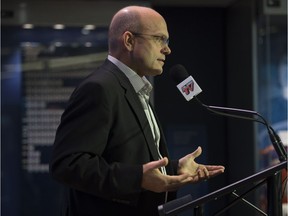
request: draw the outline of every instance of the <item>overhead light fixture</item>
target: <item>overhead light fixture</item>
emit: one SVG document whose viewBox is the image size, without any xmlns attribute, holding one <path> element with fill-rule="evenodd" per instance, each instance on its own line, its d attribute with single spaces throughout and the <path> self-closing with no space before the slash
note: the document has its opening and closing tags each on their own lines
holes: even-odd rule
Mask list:
<svg viewBox="0 0 288 216">
<path fill-rule="evenodd" d="M 95 29 L 95 25 L 90 24 L 86 24 L 88 25 L 85 25 L 83 29 L 88 30 L 94 30 Z"/>
<path fill-rule="evenodd" d="M 34 27 L 34 25 L 32 24 L 26 23 L 28 24 L 23 24 L 22 27 L 24 29 L 33 29 Z"/>
<path fill-rule="evenodd" d="M 55 29 L 60 30 L 65 28 L 66 27 L 62 24 L 56 24 L 52 27 Z"/>
</svg>

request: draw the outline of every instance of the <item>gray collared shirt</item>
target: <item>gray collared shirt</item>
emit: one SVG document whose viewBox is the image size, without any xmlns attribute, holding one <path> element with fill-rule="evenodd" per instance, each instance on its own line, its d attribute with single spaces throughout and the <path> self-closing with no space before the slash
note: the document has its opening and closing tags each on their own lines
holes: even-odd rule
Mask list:
<svg viewBox="0 0 288 216">
<path fill-rule="evenodd" d="M 157 147 L 158 152 L 159 156 L 159 160 L 162 157 L 159 151 L 160 133 L 160 131 L 156 120 L 152 110 L 149 104 L 149 100 L 150 92 L 151 92 L 153 88 L 151 84 L 147 79 L 145 76 L 141 77 L 134 71 L 130 68 L 117 59 L 112 56 L 108 55 L 108 60 L 109 60 L 117 66 L 127 77 L 131 83 L 141 102 L 147 118 L 150 125 L 151 131 L 153 135 L 154 140 Z M 165 170 L 164 173 L 166 173 Z"/>
</svg>

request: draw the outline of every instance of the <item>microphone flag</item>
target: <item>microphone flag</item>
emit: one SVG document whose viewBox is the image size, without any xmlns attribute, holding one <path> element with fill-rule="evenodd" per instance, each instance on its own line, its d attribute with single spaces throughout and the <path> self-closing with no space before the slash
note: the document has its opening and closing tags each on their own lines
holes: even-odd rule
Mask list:
<svg viewBox="0 0 288 216">
<path fill-rule="evenodd" d="M 185 98 L 188 102 L 189 101 L 195 96 L 202 92 L 202 89 L 200 87 L 193 78 L 192 76 L 188 76 L 187 78 L 177 85 L 177 87 L 181 93 Z"/>
</svg>

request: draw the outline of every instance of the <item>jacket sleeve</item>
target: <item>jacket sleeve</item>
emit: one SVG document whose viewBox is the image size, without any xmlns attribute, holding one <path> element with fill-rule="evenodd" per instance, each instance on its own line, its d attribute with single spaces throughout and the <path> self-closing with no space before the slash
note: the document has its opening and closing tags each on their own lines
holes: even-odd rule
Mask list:
<svg viewBox="0 0 288 216">
<path fill-rule="evenodd" d="M 109 101 L 109 94 L 100 84 L 87 82 L 74 91 L 69 101 L 68 105 L 61 118 L 60 124 L 57 130 L 53 149 L 52 158 L 50 164 L 50 172 L 53 177 L 60 182 L 72 188 L 104 198 L 111 199 L 116 199 L 120 197 L 139 192 L 141 189 L 141 182 L 143 169 L 141 165 L 126 164 L 118 162 L 109 163 L 101 156 L 107 146 L 107 142 L 109 138 L 110 129 L 113 123 L 113 114 L 111 110 L 111 105 Z"/>
</svg>

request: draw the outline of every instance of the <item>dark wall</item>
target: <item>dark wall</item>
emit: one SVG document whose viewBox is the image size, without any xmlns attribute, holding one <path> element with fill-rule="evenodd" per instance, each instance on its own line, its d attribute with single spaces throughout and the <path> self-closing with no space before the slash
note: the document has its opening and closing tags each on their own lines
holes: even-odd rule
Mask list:
<svg viewBox="0 0 288 216">
<path fill-rule="evenodd" d="M 187 102 L 182 96 L 169 76 L 169 69 L 176 64 L 183 64 L 201 87 L 203 91 L 198 97 L 204 104 L 228 107 L 233 107 L 253 110 L 253 42 L 253 21 L 254 1 L 237 1 L 228 8 L 218 8 L 160 7 L 156 8 L 166 19 L 170 36 L 170 46 L 172 53 L 167 58 L 162 75 L 155 78 L 155 106 L 164 128 L 172 157 L 184 155 L 195 149 L 198 145 L 202 146 L 204 155 L 197 160 L 202 163 L 209 164 L 223 164 L 226 168 L 225 173 L 209 181 L 205 193 L 209 193 L 251 175 L 255 170 L 254 156 L 255 152 L 254 133 L 253 122 L 213 115 L 204 109 L 194 100 Z M 244 211 L 249 215 L 254 215 L 254 211 L 240 203 L 225 213 L 232 216 L 241 215 Z M 190 145 L 183 146 L 176 142 L 184 139 L 175 139 L 176 135 L 180 133 L 185 137 L 190 128 L 191 134 Z M 216 202 L 212 202 L 207 215 L 211 215 L 228 201 L 224 199 Z M 203 189 L 200 184 L 200 188 L 189 188 L 184 192 L 180 193 L 180 196 L 191 193 L 197 195 L 197 190 Z"/>
<path fill-rule="evenodd" d="M 227 137 L 226 120 L 224 117 L 212 115 L 194 100 L 187 102 L 177 89 L 175 84 L 169 76 L 169 69 L 176 64 L 183 64 L 186 68 L 189 74 L 193 76 L 203 91 L 198 97 L 202 102 L 211 105 L 226 105 L 226 95 L 225 46 L 225 18 L 226 10 L 223 8 L 208 8 L 170 7 L 161 8 L 159 7 L 155 9 L 162 14 L 167 21 L 170 38 L 170 46 L 172 53 L 166 59 L 163 75 L 155 77 L 154 83 L 155 105 L 166 135 L 172 157 L 184 155 L 195 150 L 198 145 L 202 146 L 203 152 L 203 156 L 199 157 L 198 161 L 207 164 L 220 164 L 229 167 L 226 137 Z M 229 172 L 226 173 L 213 179 L 206 183 L 207 187 L 205 192 L 208 193 L 227 185 L 227 181 Z M 175 135 L 189 136 L 189 131 L 191 138 L 184 148 L 180 142 L 184 139 L 175 139 Z M 183 193 L 195 195 L 202 188 L 189 188 Z"/>
<path fill-rule="evenodd" d="M 255 13 L 256 9 L 254 8 L 255 1 L 247 0 L 242 0 L 237 2 L 227 10 L 227 39 L 226 43 L 227 63 L 227 105 L 230 107 L 234 107 L 251 110 L 254 110 L 254 98 L 253 85 L 256 84 L 253 78 L 253 62 L 256 62 L 256 58 L 253 53 L 254 47 L 258 45 L 255 38 L 256 32 Z M 238 180 L 243 179 L 255 173 L 256 167 L 255 152 L 256 146 L 254 137 L 255 135 L 254 123 L 252 122 L 232 119 L 228 119 L 227 126 L 227 145 L 229 166 L 227 168 L 230 174 L 228 177 L 228 182 L 234 182 Z M 256 215 L 255 209 L 247 207 L 243 202 L 241 202 L 230 210 L 230 215 L 241 216 L 240 212 L 245 212 L 245 215 Z M 255 200 L 259 200 L 259 197 L 255 194 L 257 190 L 255 190 L 251 193 L 249 193 L 248 200 L 255 204 Z M 240 194 L 243 192 L 239 189 L 236 193 Z"/>
<path fill-rule="evenodd" d="M 226 52 L 230 55 L 227 55 L 227 87 L 227 105 L 231 107 L 235 107 L 252 110 L 254 109 L 253 78 L 253 46 L 257 46 L 253 42 L 253 36 L 255 29 L 253 29 L 254 15 L 254 1 L 248 0 L 243 0 L 236 3 L 227 10 L 227 48 Z M 245 121 L 234 120 L 229 119 L 227 131 L 228 135 L 229 161 L 231 165 L 229 169 L 231 173 L 230 181 L 236 180 L 250 173 L 254 172 L 255 168 L 254 157 L 255 155 L 253 135 L 254 137 L 253 123 Z M 246 169 L 239 169 L 242 165 Z M 242 159 L 244 155 L 245 160 Z M 236 172 L 232 170 L 238 170 Z"/>
</svg>

